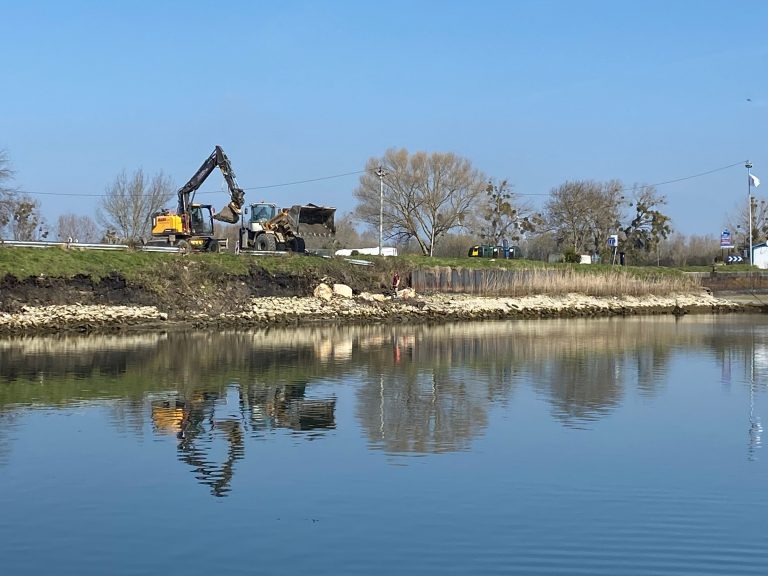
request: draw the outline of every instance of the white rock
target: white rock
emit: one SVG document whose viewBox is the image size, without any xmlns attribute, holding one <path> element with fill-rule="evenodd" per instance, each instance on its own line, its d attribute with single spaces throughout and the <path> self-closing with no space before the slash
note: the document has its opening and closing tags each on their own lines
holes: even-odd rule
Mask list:
<svg viewBox="0 0 768 576">
<path fill-rule="evenodd" d="M 326 301 L 330 301 L 333 295 L 333 291 L 331 287 L 324 283 L 321 283 L 315 288 L 314 293 L 315 297 Z"/>
<path fill-rule="evenodd" d="M 334 293 L 345 298 L 353 298 L 353 293 L 352 289 L 348 285 L 342 284 L 333 284 L 333 293 Z"/>
</svg>

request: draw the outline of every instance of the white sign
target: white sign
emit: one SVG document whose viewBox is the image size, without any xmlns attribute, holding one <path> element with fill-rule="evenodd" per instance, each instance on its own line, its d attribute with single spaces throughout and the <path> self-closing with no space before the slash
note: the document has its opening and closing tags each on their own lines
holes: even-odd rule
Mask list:
<svg viewBox="0 0 768 576">
<path fill-rule="evenodd" d="M 618 243 L 618 235 L 610 235 L 606 244 L 610 247 L 617 247 Z"/>
</svg>

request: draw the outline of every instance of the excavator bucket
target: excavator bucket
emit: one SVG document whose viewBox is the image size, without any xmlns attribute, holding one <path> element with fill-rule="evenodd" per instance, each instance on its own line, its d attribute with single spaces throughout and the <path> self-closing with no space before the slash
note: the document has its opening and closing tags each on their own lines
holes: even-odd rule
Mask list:
<svg viewBox="0 0 768 576">
<path fill-rule="evenodd" d="M 290 212 L 293 221 L 298 223 L 298 235 L 305 237 L 323 237 L 332 236 L 336 233 L 335 222 L 335 208 L 317 206 L 313 204 L 309 204 L 304 206 L 296 205 L 291 207 Z"/>
<path fill-rule="evenodd" d="M 238 223 L 240 218 L 240 214 L 241 210 L 232 202 L 231 202 L 220 211 L 212 216 L 214 219 L 220 221 L 232 224 Z"/>
</svg>

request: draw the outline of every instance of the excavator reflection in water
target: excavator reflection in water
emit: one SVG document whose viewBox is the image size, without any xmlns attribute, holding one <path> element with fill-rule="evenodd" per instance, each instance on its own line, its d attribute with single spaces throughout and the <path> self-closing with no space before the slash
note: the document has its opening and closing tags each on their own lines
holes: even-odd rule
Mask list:
<svg viewBox="0 0 768 576">
<path fill-rule="evenodd" d="M 152 419 L 156 432 L 174 432 L 178 440 L 178 459 L 192 467 L 199 482 L 208 486 L 215 497 L 225 497 L 230 490 L 236 462 L 244 457 L 247 434 L 259 434 L 283 427 L 298 432 L 314 432 L 313 437 L 325 430 L 335 428 L 335 398 L 321 399 L 305 399 L 307 383 L 297 383 L 268 386 L 260 385 L 241 386 L 235 385 L 227 387 L 224 392 L 208 390 L 195 390 L 190 394 L 178 393 L 175 397 L 152 401 Z M 221 463 L 215 462 L 215 455 L 222 440 L 226 443 L 226 455 Z"/>
</svg>

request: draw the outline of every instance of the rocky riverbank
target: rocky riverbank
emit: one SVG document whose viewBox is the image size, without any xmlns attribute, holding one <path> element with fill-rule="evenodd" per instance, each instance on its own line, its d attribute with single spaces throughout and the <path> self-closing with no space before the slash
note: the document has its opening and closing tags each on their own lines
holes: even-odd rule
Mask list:
<svg viewBox="0 0 768 576">
<path fill-rule="evenodd" d="M 757 305 L 714 297 L 707 293 L 663 296 L 597 298 L 578 294 L 560 296 L 486 297 L 451 294 L 419 295 L 408 289 L 400 291 L 397 298 L 366 292 L 354 295 L 348 286 L 320 284 L 310 297 L 251 297 L 249 304 L 234 312 L 215 312 L 202 309 L 181 316 L 167 313 L 156 306 L 65 305 L 43 306 L 26 306 L 13 313 L 0 313 L 0 333 L 27 333 L 137 329 L 161 326 L 171 329 L 187 326 L 258 326 L 314 323 L 319 322 L 345 323 L 374 322 L 436 322 L 462 320 L 569 317 L 621 316 L 647 314 L 727 313 L 763 310 Z"/>
</svg>

